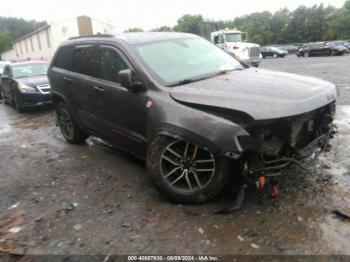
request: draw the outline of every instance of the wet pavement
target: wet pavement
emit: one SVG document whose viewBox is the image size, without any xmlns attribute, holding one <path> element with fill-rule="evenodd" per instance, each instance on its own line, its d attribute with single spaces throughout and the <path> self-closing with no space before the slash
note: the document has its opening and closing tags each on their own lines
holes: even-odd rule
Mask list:
<svg viewBox="0 0 350 262">
<path fill-rule="evenodd" d="M 267 197 L 260 203 L 256 199 L 253 187 L 251 187 L 242 210 L 232 214 L 224 215 L 212 214 L 217 210 L 231 203 L 230 194 L 224 193 L 209 203 L 195 206 L 178 205 L 167 201 L 155 190 L 146 174 L 144 162 L 112 147 L 97 138 L 90 137 L 85 145 L 70 145 L 66 143 L 55 125 L 53 113 L 50 109 L 38 109 L 19 114 L 13 108 L 0 104 L 0 251 L 21 254 L 209 254 L 223 255 L 234 254 L 350 254 L 350 220 L 335 214 L 334 210 L 345 210 L 350 208 L 350 147 L 348 143 L 350 134 L 350 77 L 348 73 L 350 57 L 299 58 L 292 56 L 282 59 L 265 59 L 261 67 L 315 76 L 334 82 L 339 85 L 342 92 L 337 111 L 337 123 L 340 132 L 332 142 L 332 150 L 321 157 L 316 166 L 310 171 L 291 169 L 288 176 L 280 179 L 281 193 L 279 200 L 273 200 Z"/>
</svg>

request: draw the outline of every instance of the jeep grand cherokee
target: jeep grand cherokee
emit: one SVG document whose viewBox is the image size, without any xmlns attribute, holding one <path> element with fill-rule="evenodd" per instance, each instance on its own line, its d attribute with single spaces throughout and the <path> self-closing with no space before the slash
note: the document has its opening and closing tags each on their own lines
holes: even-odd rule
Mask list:
<svg viewBox="0 0 350 262">
<path fill-rule="evenodd" d="M 203 202 L 215 196 L 223 189 L 229 178 L 243 173 L 254 176 L 261 174 L 267 175 L 279 172 L 291 164 L 298 163 L 326 146 L 331 135 L 337 93 L 335 86 L 331 83 L 313 78 L 286 73 L 262 70 L 245 65 L 214 45 L 198 36 L 182 33 L 126 33 L 112 36 L 108 35 L 87 36 L 70 39 L 60 46 L 49 67 L 49 76 L 58 124 L 63 135 L 69 143 L 82 143 L 91 133 L 146 160 L 148 172 L 158 189 L 171 199 L 185 203 L 196 203 Z M 232 170 L 233 165 L 241 167 Z"/>
</svg>

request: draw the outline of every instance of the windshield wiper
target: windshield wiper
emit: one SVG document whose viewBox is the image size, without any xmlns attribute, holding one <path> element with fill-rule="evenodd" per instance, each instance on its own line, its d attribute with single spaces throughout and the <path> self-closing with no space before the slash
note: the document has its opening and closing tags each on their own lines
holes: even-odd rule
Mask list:
<svg viewBox="0 0 350 262">
<path fill-rule="evenodd" d="M 167 86 L 170 87 L 171 87 L 183 85 L 199 81 L 209 78 L 210 77 L 206 77 L 202 78 L 190 78 L 181 80 L 173 84 Z"/>
<path fill-rule="evenodd" d="M 171 87 L 183 85 L 199 81 L 211 78 L 219 75 L 223 75 L 233 71 L 243 70 L 245 68 L 243 67 L 238 67 L 236 68 L 235 68 L 227 70 L 222 70 L 216 73 L 208 75 L 204 77 L 198 78 L 192 78 L 184 79 L 170 85 L 167 86 L 170 87 Z"/>
</svg>

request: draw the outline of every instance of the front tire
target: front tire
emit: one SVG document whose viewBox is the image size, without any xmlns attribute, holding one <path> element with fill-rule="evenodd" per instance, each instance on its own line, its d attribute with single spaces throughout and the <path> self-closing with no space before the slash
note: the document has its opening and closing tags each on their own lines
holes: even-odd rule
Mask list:
<svg viewBox="0 0 350 262">
<path fill-rule="evenodd" d="M 229 178 L 230 166 L 228 160 L 220 156 L 215 156 L 201 147 L 197 146 L 185 141 L 179 140 L 175 140 L 165 136 L 159 136 L 153 140 L 149 148 L 147 156 L 147 171 L 155 184 L 158 190 L 171 200 L 181 203 L 190 204 L 196 204 L 204 202 L 214 197 L 223 190 Z"/>
<path fill-rule="evenodd" d="M 66 103 L 62 102 L 60 102 L 55 108 L 56 115 L 58 123 L 60 129 L 62 134 L 68 143 L 75 144 L 80 144 L 85 142 L 89 135 L 87 134 L 79 128 L 78 124 Z"/>
<path fill-rule="evenodd" d="M 338 53 L 334 50 L 332 50 L 330 54 L 330 56 L 336 56 L 337 54 Z"/>
<path fill-rule="evenodd" d="M 276 58 L 279 56 L 277 54 L 273 54 L 273 57 Z"/>
<path fill-rule="evenodd" d="M 19 113 L 23 113 L 23 106 L 22 106 L 20 101 L 17 95 L 15 94 L 13 98 L 14 100 L 14 105 L 16 109 Z"/>
<path fill-rule="evenodd" d="M 309 52 L 305 52 L 303 56 L 305 57 L 309 57 L 310 55 L 310 53 Z"/>
</svg>

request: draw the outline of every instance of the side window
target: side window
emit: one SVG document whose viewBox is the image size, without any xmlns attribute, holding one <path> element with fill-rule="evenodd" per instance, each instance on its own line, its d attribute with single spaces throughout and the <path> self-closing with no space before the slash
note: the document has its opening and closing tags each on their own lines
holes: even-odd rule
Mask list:
<svg viewBox="0 0 350 262">
<path fill-rule="evenodd" d="M 74 47 L 68 46 L 67 47 L 63 47 L 59 50 L 55 60 L 54 65 L 59 68 L 61 68 L 67 70 L 72 70 L 73 54 Z"/>
<path fill-rule="evenodd" d="M 219 44 L 219 36 L 214 36 L 214 42 L 215 44 Z"/>
<path fill-rule="evenodd" d="M 214 39 L 214 43 L 216 44 L 220 44 L 224 43 L 224 39 L 223 35 L 217 35 L 219 36 L 215 36 Z"/>
<path fill-rule="evenodd" d="M 72 58 L 73 60 L 73 66 L 72 70 L 75 72 L 89 76 L 94 77 L 98 77 L 98 64 L 97 51 L 97 47 L 93 45 L 85 45 L 83 46 L 76 46 L 73 52 Z"/>
<path fill-rule="evenodd" d="M 100 69 L 101 79 L 117 83 L 119 83 L 118 74 L 119 71 L 123 70 L 128 69 L 127 65 L 120 55 L 115 51 L 111 49 L 107 48 L 102 48 L 100 54 Z"/>
</svg>

